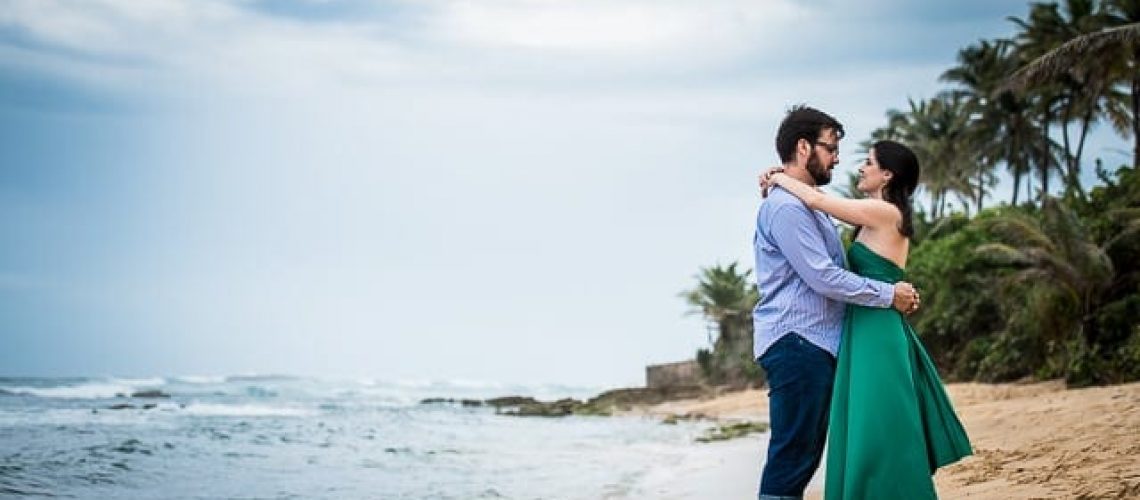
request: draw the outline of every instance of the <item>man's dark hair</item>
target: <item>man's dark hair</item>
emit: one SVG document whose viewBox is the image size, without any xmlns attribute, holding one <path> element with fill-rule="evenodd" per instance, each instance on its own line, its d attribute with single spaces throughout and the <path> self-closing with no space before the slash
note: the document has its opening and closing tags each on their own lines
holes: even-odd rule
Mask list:
<svg viewBox="0 0 1140 500">
<path fill-rule="evenodd" d="M 814 145 L 818 140 L 822 131 L 826 129 L 833 129 L 838 139 L 842 139 L 844 132 L 843 126 L 833 117 L 823 112 L 800 103 L 792 108 L 781 123 L 776 138 L 776 146 L 781 162 L 788 163 L 795 158 L 795 146 L 800 139 L 804 139 Z"/>
</svg>

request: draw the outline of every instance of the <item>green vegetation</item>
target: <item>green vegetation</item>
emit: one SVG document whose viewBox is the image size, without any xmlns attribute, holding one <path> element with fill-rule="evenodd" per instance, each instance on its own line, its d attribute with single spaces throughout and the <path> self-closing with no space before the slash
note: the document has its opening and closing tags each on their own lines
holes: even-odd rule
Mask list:
<svg viewBox="0 0 1140 500">
<path fill-rule="evenodd" d="M 753 340 L 752 309 L 758 301 L 759 296 L 750 271 L 737 272 L 737 262 L 726 266 L 718 265 L 700 270 L 697 288 L 681 293 L 683 297 L 692 308 L 691 313 L 701 313 L 710 323 L 710 333 L 714 328 L 717 336 L 712 342 L 712 350 L 701 349 L 695 354 L 706 380 L 713 384 L 741 386 L 763 382 L 763 373 L 752 360 Z"/>
<path fill-rule="evenodd" d="M 752 433 L 763 433 L 769 431 L 769 424 L 761 422 L 738 422 L 709 429 L 704 436 L 698 437 L 695 441 L 704 443 L 727 440 L 748 435 Z"/>
<path fill-rule="evenodd" d="M 1140 380 L 1140 148 L 1140 0 L 1067 0 L 1061 3 L 1031 3 L 1026 18 L 1009 18 L 1019 30 L 1011 39 L 982 40 L 959 51 L 957 64 L 941 76 L 950 88 L 929 99 L 911 100 L 907 109 L 886 112 L 886 125 L 874 131 L 864 147 L 879 139 L 894 139 L 913 147 L 923 168 L 907 279 L 923 291 L 923 308 L 910 319 L 947 379 L 999 381 L 1064 377 L 1071 386 Z M 739 284 L 737 278 L 750 276 L 733 265 L 702 270 L 699 289 L 687 293 L 688 301 L 718 325 L 719 335 L 713 349 L 697 355 L 712 377 L 742 376 L 744 367 L 727 368 L 737 354 L 751 349 L 751 326 L 742 324 L 750 283 Z M 1097 125 L 1109 126 L 1132 145 L 1133 161 L 1110 172 L 1093 160 L 1099 182 L 1089 190 L 1081 184 L 1081 172 L 1089 167 L 1085 146 L 1089 131 Z M 984 206 L 999 173 L 1013 177 L 1012 196 L 995 206 Z"/>
</svg>

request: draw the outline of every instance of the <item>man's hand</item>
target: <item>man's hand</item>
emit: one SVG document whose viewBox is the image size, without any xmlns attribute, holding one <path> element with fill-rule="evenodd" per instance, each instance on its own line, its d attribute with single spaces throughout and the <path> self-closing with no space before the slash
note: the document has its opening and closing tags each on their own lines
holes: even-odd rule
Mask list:
<svg viewBox="0 0 1140 500">
<path fill-rule="evenodd" d="M 907 282 L 899 282 L 894 285 L 894 290 L 893 307 L 906 315 L 912 314 L 918 310 L 920 306 L 920 298 L 917 289 L 911 284 Z"/>
<path fill-rule="evenodd" d="M 769 190 L 771 186 L 770 179 L 773 174 L 784 171 L 784 167 L 781 165 L 778 166 L 770 167 L 759 175 L 759 184 L 761 191 L 762 198 L 766 198 Z"/>
</svg>

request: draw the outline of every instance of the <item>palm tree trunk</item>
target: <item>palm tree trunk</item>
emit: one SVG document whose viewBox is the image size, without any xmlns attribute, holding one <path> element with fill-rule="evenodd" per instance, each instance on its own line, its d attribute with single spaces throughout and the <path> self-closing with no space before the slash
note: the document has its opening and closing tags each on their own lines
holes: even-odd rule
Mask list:
<svg viewBox="0 0 1140 500">
<path fill-rule="evenodd" d="M 1033 196 L 1033 185 L 1032 187 L 1033 179 L 1032 172 L 1027 170 L 1026 179 L 1026 199 L 1029 204 L 1032 204 Z"/>
<path fill-rule="evenodd" d="M 1014 176 L 1014 183 L 1011 203 L 1012 207 L 1017 205 L 1020 184 L 1021 178 L 1021 174 L 1020 165 L 1014 167 L 1013 178 Z"/>
<path fill-rule="evenodd" d="M 1133 48 L 1133 75 L 1131 85 L 1131 100 L 1132 122 L 1132 129 L 1134 137 L 1134 160 L 1133 167 L 1140 167 L 1140 44 Z"/>
<path fill-rule="evenodd" d="M 976 202 L 977 210 L 980 214 L 983 208 L 984 187 L 984 177 L 985 169 L 980 167 L 978 173 L 977 198 Z"/>
<path fill-rule="evenodd" d="M 1080 171 L 1080 163 L 1087 135 L 1090 128 L 1094 109 L 1090 108 L 1082 119 L 1082 126 L 1075 155 L 1070 173 L 1069 185 L 1066 188 L 1066 192 L 1071 190 L 1083 196 L 1084 192 L 1079 179 Z"/>
<path fill-rule="evenodd" d="M 1042 187 L 1039 201 L 1043 201 L 1048 193 L 1048 180 L 1050 168 L 1050 150 L 1049 127 L 1051 120 L 1050 103 L 1046 103 L 1046 108 L 1044 113 L 1043 126 L 1042 160 L 1039 166 L 1041 171 Z"/>
<path fill-rule="evenodd" d="M 1072 191 L 1083 197 L 1085 193 L 1081 185 L 1080 180 L 1081 160 L 1088 133 L 1096 110 L 1096 101 L 1090 103 L 1089 107 L 1082 118 L 1081 129 L 1075 156 L 1073 159 L 1072 168 L 1070 172 L 1069 186 L 1065 187 L 1067 192 Z M 1088 94 L 1094 96 L 1099 96 L 1103 91 L 1103 85 L 1097 85 L 1092 93 Z"/>
<path fill-rule="evenodd" d="M 1071 118 L 1071 113 L 1075 98 L 1075 96 L 1063 109 L 1060 124 L 1062 135 L 1065 159 L 1065 168 L 1062 179 L 1066 181 L 1072 176 L 1074 158 L 1072 152 L 1068 125 Z M 1068 188 L 1066 185 L 1066 192 Z"/>
</svg>

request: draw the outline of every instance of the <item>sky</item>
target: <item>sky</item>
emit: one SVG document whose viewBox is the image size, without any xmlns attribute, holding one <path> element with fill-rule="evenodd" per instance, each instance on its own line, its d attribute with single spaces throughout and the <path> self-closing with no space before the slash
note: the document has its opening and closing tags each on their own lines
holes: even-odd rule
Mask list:
<svg viewBox="0 0 1140 500">
<path fill-rule="evenodd" d="M 387 380 L 450 380 L 614 386 L 644 384 L 644 365 L 687 359 L 709 343 L 707 324 L 680 299 L 701 267 L 738 262 L 750 269 L 757 172 L 775 162 L 774 130 L 791 104 L 807 103 L 836 115 L 848 129 L 837 180 L 857 166 L 857 144 L 885 122 L 884 113 L 947 88 L 937 80 L 964 45 L 1015 32 L 1006 16 L 1026 16 L 1027 2 L 976 0 L 939 4 L 902 1 L 438 0 L 397 1 L 321 0 L 0 0 L 0 376 L 143 376 L 266 373 Z M 1128 142 L 1101 129 L 1085 154 L 1113 165 L 1128 161 Z"/>
</svg>

